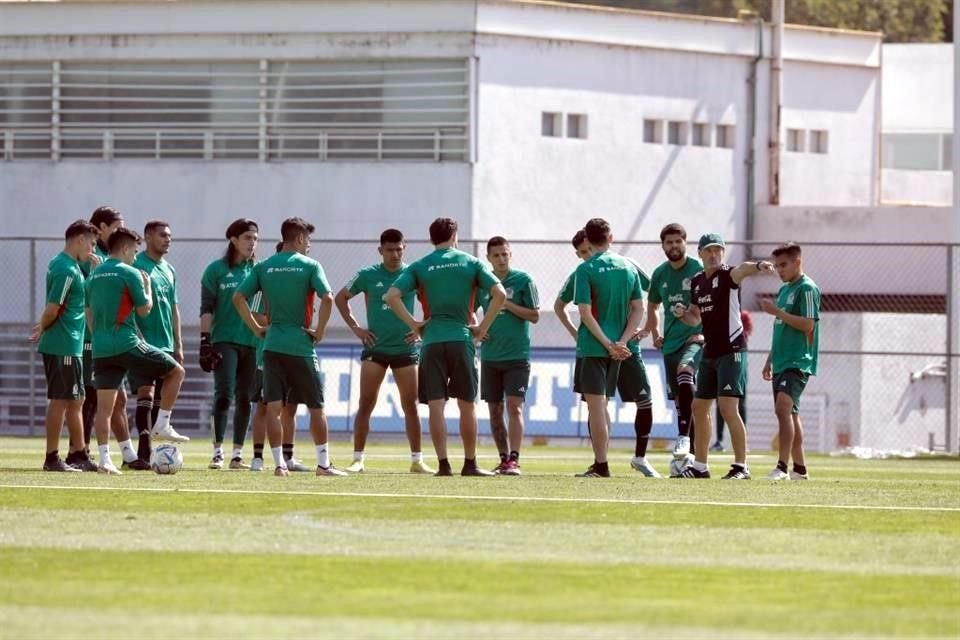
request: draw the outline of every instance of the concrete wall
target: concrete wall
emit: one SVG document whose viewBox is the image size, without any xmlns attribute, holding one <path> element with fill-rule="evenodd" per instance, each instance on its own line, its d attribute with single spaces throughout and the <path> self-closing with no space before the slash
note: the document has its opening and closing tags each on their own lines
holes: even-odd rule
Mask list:
<svg viewBox="0 0 960 640">
<path fill-rule="evenodd" d="M 882 99 L 882 128 L 883 132 L 896 131 L 953 131 L 953 44 L 910 43 L 906 44 L 883 44 L 882 49 L 883 62 L 882 69 L 883 94 Z"/>
</svg>

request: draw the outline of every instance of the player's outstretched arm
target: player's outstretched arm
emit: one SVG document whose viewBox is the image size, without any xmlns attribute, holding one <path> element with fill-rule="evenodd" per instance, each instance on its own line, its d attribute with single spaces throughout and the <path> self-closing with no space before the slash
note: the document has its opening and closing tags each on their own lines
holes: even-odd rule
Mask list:
<svg viewBox="0 0 960 640">
<path fill-rule="evenodd" d="M 774 264 L 768 261 L 762 260 L 757 262 L 751 261 L 747 261 L 734 268 L 731 272 L 731 277 L 736 284 L 740 284 L 746 278 L 761 274 L 769 275 L 775 272 Z"/>
</svg>

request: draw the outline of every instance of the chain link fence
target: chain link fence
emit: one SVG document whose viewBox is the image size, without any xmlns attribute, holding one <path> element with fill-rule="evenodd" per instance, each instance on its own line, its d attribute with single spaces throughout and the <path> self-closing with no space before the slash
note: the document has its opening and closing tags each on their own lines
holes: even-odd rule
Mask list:
<svg viewBox="0 0 960 640">
<path fill-rule="evenodd" d="M 950 315 L 949 293 L 956 296 L 960 275 L 950 272 L 960 253 L 960 246 L 943 244 L 863 244 L 809 243 L 804 245 L 805 270 L 822 288 L 820 373 L 808 385 L 802 404 L 809 449 L 826 452 L 853 446 L 884 450 L 957 450 L 957 429 L 950 427 L 947 408 L 951 393 L 960 393 L 960 381 L 948 379 L 949 332 L 959 321 Z M 62 240 L 47 238 L 0 238 L 5 271 L 0 290 L 0 434 L 42 434 L 46 400 L 42 361 L 26 338 L 44 305 L 46 264 L 62 249 Z M 529 272 L 539 288 L 542 310 L 540 322 L 533 329 L 535 369 L 527 409 L 531 432 L 550 437 L 583 437 L 585 414 L 571 398 L 573 343 L 553 313 L 553 303 L 566 278 L 579 263 L 570 243 L 547 241 L 514 241 L 512 267 Z M 177 270 L 188 376 L 177 410 L 177 428 L 208 430 L 213 380 L 196 365 L 200 277 L 206 265 L 225 251 L 223 239 L 177 239 L 168 258 Z M 777 431 L 771 389 L 759 376 L 771 341 L 772 317 L 760 311 L 759 298 L 775 295 L 781 282 L 774 276 L 748 278 L 742 289 L 742 305 L 752 316 L 754 329 L 749 339 L 748 430 L 751 450 L 768 450 Z M 376 240 L 314 241 L 310 254 L 323 264 L 334 292 L 346 284 L 358 268 L 379 261 Z M 332 430 L 349 431 L 358 393 L 356 368 L 345 363 L 336 373 L 333 400 L 342 416 L 330 409 Z M 356 341 L 335 311 L 327 338 L 329 358 L 355 359 Z M 618 244 L 614 247 L 650 272 L 665 259 L 658 242 Z M 674 408 L 660 392 L 662 381 L 654 380 L 656 437 L 668 441 L 675 433 Z M 727 262 L 769 256 L 773 243 L 729 243 Z M 411 262 L 432 249 L 427 241 L 407 241 L 406 259 Z M 613 435 L 632 436 L 632 412 L 619 406 L 623 419 Z M 395 410 L 381 415 L 388 431 L 402 431 L 402 421 Z M 461 249 L 485 258 L 485 240 L 460 242 Z M 659 353 L 644 343 L 644 357 L 656 372 Z M 276 239 L 261 239 L 259 255 L 271 255 Z M 354 301 L 354 315 L 363 319 L 362 301 Z M 326 371 L 329 394 L 332 374 Z"/>
</svg>

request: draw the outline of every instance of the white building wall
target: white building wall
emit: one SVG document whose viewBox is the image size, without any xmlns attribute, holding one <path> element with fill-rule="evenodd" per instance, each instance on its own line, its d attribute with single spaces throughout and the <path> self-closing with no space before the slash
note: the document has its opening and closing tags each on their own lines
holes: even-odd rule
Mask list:
<svg viewBox="0 0 960 640">
<path fill-rule="evenodd" d="M 951 131 L 953 127 L 953 44 L 910 43 L 906 44 L 883 44 L 882 49 L 883 62 L 882 71 L 883 94 L 882 99 L 882 131 Z"/>
</svg>

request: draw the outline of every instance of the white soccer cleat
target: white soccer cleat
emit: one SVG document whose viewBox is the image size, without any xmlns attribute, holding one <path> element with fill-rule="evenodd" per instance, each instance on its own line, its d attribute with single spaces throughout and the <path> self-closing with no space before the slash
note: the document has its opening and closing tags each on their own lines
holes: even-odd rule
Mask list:
<svg viewBox="0 0 960 640">
<path fill-rule="evenodd" d="M 772 481 L 780 481 L 787 480 L 791 479 L 790 475 L 783 471 L 779 468 L 774 468 L 771 472 L 767 474 L 766 479 Z"/>
<path fill-rule="evenodd" d="M 682 477 L 682 473 L 687 467 L 691 466 L 695 460 L 694 456 L 688 453 L 685 457 L 672 459 L 669 466 L 670 470 L 670 478 L 677 478 Z"/>
<path fill-rule="evenodd" d="M 224 460 L 223 456 L 219 454 L 215 454 L 208 465 L 208 468 L 218 470 L 224 468 Z"/>
<path fill-rule="evenodd" d="M 673 450 L 673 457 L 676 459 L 680 459 L 684 458 L 690 454 L 690 437 L 680 435 L 676 441 Z"/>
<path fill-rule="evenodd" d="M 415 462 L 411 462 L 410 469 L 410 473 L 417 474 L 433 474 L 435 471 L 422 461 Z"/>
<path fill-rule="evenodd" d="M 645 458 L 635 457 L 631 459 L 630 466 L 644 476 L 650 478 L 660 478 L 662 477 Z"/>
<path fill-rule="evenodd" d="M 310 472 L 312 469 L 294 457 L 285 460 L 287 468 L 290 472 Z"/>
<path fill-rule="evenodd" d="M 789 473 L 790 480 L 799 481 L 804 481 L 809 480 L 809 476 L 806 472 L 802 474 L 791 470 L 790 475 Z"/>
<path fill-rule="evenodd" d="M 250 472 L 262 472 L 264 469 L 264 462 L 263 458 L 259 458 L 255 457 L 252 461 L 250 468 Z"/>
<path fill-rule="evenodd" d="M 355 460 L 344 470 L 350 473 L 360 473 L 364 472 L 364 462 L 359 460 Z"/>
<path fill-rule="evenodd" d="M 111 460 L 107 460 L 107 461 L 99 465 L 97 470 L 99 474 L 116 475 L 122 475 L 122 473 L 114 464 Z"/>
<path fill-rule="evenodd" d="M 318 465 L 316 468 L 316 476 L 331 476 L 336 477 L 347 476 L 348 474 L 342 470 L 336 469 L 332 464 L 328 467 L 322 467 Z"/>
<path fill-rule="evenodd" d="M 191 438 L 180 434 L 174 429 L 172 425 L 168 425 L 165 429 L 153 429 L 151 432 L 151 436 L 154 441 L 188 442 Z"/>
</svg>

